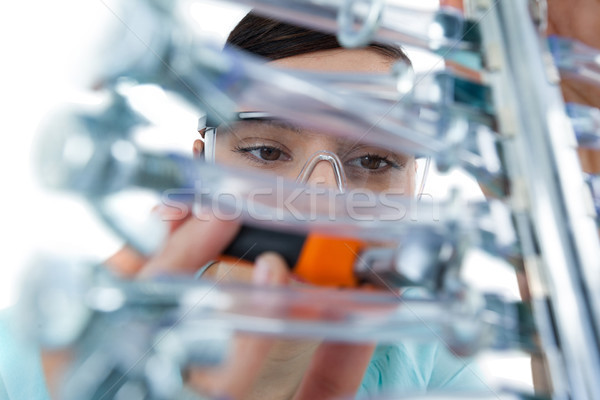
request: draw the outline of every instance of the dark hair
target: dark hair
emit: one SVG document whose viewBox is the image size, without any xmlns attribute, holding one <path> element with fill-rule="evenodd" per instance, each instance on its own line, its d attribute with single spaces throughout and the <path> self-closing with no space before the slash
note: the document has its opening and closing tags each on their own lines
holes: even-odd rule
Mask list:
<svg viewBox="0 0 600 400">
<path fill-rule="evenodd" d="M 250 11 L 237 25 L 230 34 L 227 40 L 227 46 L 234 46 L 259 56 L 273 60 L 323 50 L 335 49 L 341 47 L 334 35 L 320 32 L 260 16 Z M 402 49 L 398 46 L 376 43 L 366 46 L 380 54 L 395 60 L 403 60 L 410 65 L 410 61 Z"/>
</svg>

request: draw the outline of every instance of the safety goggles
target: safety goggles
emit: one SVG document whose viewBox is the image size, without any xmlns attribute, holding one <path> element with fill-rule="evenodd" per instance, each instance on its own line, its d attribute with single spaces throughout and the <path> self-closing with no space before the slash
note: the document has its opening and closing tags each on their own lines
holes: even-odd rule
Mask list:
<svg viewBox="0 0 600 400">
<path fill-rule="evenodd" d="M 363 189 L 378 192 L 390 191 L 407 194 L 414 189 L 415 160 L 412 156 L 399 153 L 363 142 L 311 130 L 305 130 L 264 112 L 238 112 L 234 120 L 217 127 L 198 126 L 204 142 L 204 153 L 205 161 L 230 167 L 263 172 L 308 184 L 323 184 L 336 188 L 341 192 L 356 189 Z"/>
</svg>

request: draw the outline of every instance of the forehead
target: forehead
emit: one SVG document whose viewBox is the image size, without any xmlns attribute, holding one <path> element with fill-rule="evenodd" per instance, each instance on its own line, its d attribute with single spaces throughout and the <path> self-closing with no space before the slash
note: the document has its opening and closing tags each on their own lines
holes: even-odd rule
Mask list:
<svg viewBox="0 0 600 400">
<path fill-rule="evenodd" d="M 392 65 L 394 60 L 379 53 L 371 49 L 341 49 L 324 50 L 288 57 L 269 62 L 270 65 L 287 68 L 316 71 L 343 72 L 383 73 L 388 72 Z"/>
<path fill-rule="evenodd" d="M 256 133 L 265 137 L 270 136 L 273 138 L 299 140 L 303 142 L 317 142 L 335 144 L 339 146 L 345 145 L 350 141 L 354 147 L 359 144 L 353 139 L 348 139 L 323 132 L 306 129 L 299 125 L 294 124 L 290 122 L 277 119 L 266 118 L 262 119 L 255 119 L 241 120 L 235 123 L 219 127 L 224 132 L 234 132 L 231 138 L 239 139 L 247 135 L 252 135 Z"/>
<path fill-rule="evenodd" d="M 267 62 L 266 64 L 271 66 L 309 71 L 333 72 L 380 73 L 388 73 L 393 64 L 397 60 L 385 56 L 370 48 L 355 49 L 335 48 L 337 49 L 323 50 L 297 55 Z M 254 111 L 254 107 L 242 103 L 238 105 L 240 111 Z M 292 124 L 287 125 L 293 130 L 298 131 L 303 129 Z"/>
</svg>

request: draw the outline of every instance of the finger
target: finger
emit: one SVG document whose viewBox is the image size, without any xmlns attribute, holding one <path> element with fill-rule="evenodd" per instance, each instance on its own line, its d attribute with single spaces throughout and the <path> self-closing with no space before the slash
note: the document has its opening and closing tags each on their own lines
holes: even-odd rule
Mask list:
<svg viewBox="0 0 600 400">
<path fill-rule="evenodd" d="M 144 266 L 139 275 L 144 277 L 167 273 L 182 274 L 191 274 L 209 261 L 217 258 L 235 236 L 239 229 L 239 223 L 235 221 L 223 221 L 211 214 L 203 214 L 197 217 L 190 217 L 177 228 L 168 238 L 162 250 Z"/>
<path fill-rule="evenodd" d="M 50 398 L 55 399 L 59 399 L 60 386 L 63 382 L 68 368 L 74 358 L 74 356 L 71 350 L 43 350 L 41 353 L 41 364 Z"/>
<path fill-rule="evenodd" d="M 275 343 L 275 339 L 254 336 L 245 334 L 237 334 L 230 350 L 230 356 L 221 369 L 216 373 L 208 373 L 198 370 L 191 370 L 189 376 L 191 385 L 202 392 L 208 392 L 211 396 L 235 399 L 244 398 L 251 390 L 265 362 L 270 349 Z M 288 274 L 285 262 L 281 257 L 273 253 L 266 253 L 257 259 L 253 272 L 253 283 L 259 285 L 283 285 L 288 283 Z"/>
<path fill-rule="evenodd" d="M 137 275 L 148 261 L 147 257 L 129 246 L 125 246 L 107 259 L 104 264 L 117 275 L 127 278 Z M 181 226 L 184 222 L 190 218 L 190 213 L 183 214 L 180 209 L 161 205 L 153 208 L 152 213 L 160 218 L 160 220 L 168 224 L 169 234 L 171 234 Z"/>
<path fill-rule="evenodd" d="M 187 220 L 192 217 L 190 210 L 187 206 L 185 207 L 176 207 L 163 204 L 157 207 L 152 211 L 158 214 L 161 220 L 169 225 L 169 234 L 171 234 L 179 228 Z"/>
<path fill-rule="evenodd" d="M 296 395 L 293 400 L 327 399 L 350 396 L 354 396 L 360 387 L 363 376 L 368 366 L 375 348 L 375 344 L 324 343 L 318 348 Z"/>
<path fill-rule="evenodd" d="M 128 246 L 125 246 L 107 259 L 104 263 L 111 271 L 118 275 L 126 278 L 135 276 L 142 268 L 147 261 L 147 258 L 135 250 Z"/>
<path fill-rule="evenodd" d="M 286 262 L 281 256 L 273 252 L 266 252 L 257 258 L 252 277 L 253 283 L 258 285 L 279 286 L 289 284 L 289 274 Z"/>
<path fill-rule="evenodd" d="M 250 390 L 259 374 L 269 351 L 276 341 L 271 338 L 258 337 L 250 335 L 240 335 L 234 342 L 231 354 L 232 358 L 226 363 L 225 372 L 217 383 L 215 395 L 236 399 L 243 398 Z M 288 271 L 284 260 L 278 255 L 274 253 L 266 253 L 257 259 L 252 278 L 255 285 L 274 286 L 288 284 Z"/>
</svg>

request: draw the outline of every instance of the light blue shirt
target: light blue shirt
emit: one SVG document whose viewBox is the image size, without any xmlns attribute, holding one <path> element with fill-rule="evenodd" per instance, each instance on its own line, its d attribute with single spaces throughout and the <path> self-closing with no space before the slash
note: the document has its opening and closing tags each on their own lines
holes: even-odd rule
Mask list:
<svg viewBox="0 0 600 400">
<path fill-rule="evenodd" d="M 377 347 L 365 374 L 357 398 L 371 397 L 377 394 L 388 393 L 396 395 L 405 394 L 420 394 L 430 391 L 463 391 L 489 394 L 493 391 L 487 386 L 476 366 L 467 359 L 454 356 L 445 346 L 439 343 L 416 344 L 411 342 L 406 344 L 388 345 L 381 345 Z"/>
<path fill-rule="evenodd" d="M 469 392 L 482 395 L 494 394 L 494 390 L 489 387 L 475 364 L 469 359 L 456 356 L 440 341 L 423 343 L 409 342 L 390 345 L 380 345 L 376 349 L 364 377 L 357 397 L 371 397 L 379 393 L 388 393 L 395 398 L 399 395 L 418 395 L 429 391 L 438 392 Z M 406 299 L 426 299 L 431 297 L 427 291 L 421 288 L 412 287 L 404 289 L 402 297 Z"/>
<path fill-rule="evenodd" d="M 11 319 L 11 310 L 4 310 L 0 312 L 0 399 L 21 400 L 45 400 L 49 399 L 42 371 L 39 350 L 29 342 L 24 340 L 16 335 L 14 331 L 14 323 L 15 319 Z"/>
</svg>

